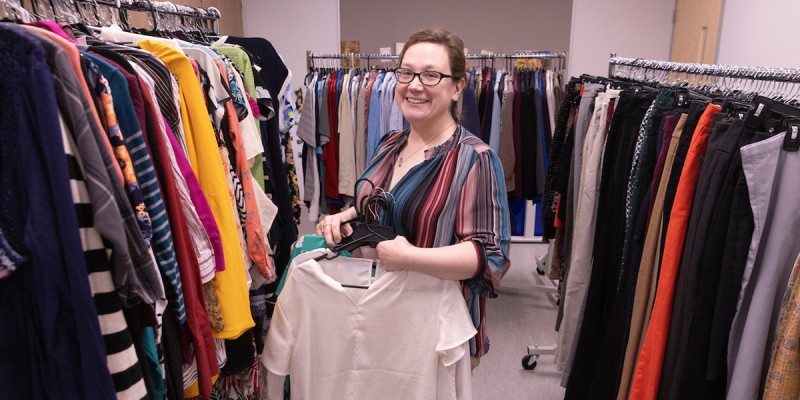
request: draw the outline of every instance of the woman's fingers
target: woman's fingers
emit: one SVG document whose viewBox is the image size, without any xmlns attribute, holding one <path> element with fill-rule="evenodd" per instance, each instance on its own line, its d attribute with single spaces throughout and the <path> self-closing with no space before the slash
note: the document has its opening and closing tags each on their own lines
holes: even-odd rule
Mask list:
<svg viewBox="0 0 800 400">
<path fill-rule="evenodd" d="M 347 236 L 351 235 L 353 231 L 352 227 L 348 224 L 344 224 L 346 225 L 341 225 L 341 227 L 340 229 L 343 236 Z"/>
<path fill-rule="evenodd" d="M 334 245 L 340 243 L 342 239 L 342 237 L 339 221 L 335 222 L 337 223 L 331 224 L 330 228 L 333 241 L 334 241 Z"/>
<path fill-rule="evenodd" d="M 328 216 L 315 226 L 317 235 L 324 236 L 329 247 L 333 247 L 342 241 L 342 237 L 352 234 L 352 229 L 348 224 L 342 226 L 338 218 Z"/>
<path fill-rule="evenodd" d="M 324 235 L 324 231 L 323 229 L 324 225 L 324 221 L 318 223 L 315 227 L 316 234 L 320 236 Z"/>
</svg>

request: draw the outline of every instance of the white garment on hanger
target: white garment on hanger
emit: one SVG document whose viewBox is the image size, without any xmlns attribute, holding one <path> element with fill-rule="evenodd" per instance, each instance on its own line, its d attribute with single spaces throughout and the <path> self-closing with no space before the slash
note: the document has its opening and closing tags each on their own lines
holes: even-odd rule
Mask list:
<svg viewBox="0 0 800 400">
<path fill-rule="evenodd" d="M 217 130 L 223 122 L 225 117 L 225 109 L 224 102 L 229 100 L 230 96 L 222 81 L 224 74 L 215 62 L 213 57 L 201 49 L 193 47 L 184 47 L 183 50 L 190 59 L 194 60 L 203 71 L 205 71 L 209 81 L 210 89 L 207 94 L 210 105 L 213 107 L 212 116 L 213 114 L 212 123 Z"/>
<path fill-rule="evenodd" d="M 259 122 L 254 116 L 250 101 L 245 101 L 245 105 L 248 112 L 247 117 L 239 123 L 240 127 L 240 131 L 245 151 L 246 157 L 251 168 L 253 167 L 255 157 L 264 153 L 264 149 L 260 132 L 258 128 Z M 236 83 L 239 88 L 245 88 L 244 81 L 239 72 L 234 67 L 233 73 Z"/>
<path fill-rule="evenodd" d="M 464 359 L 469 362 L 468 342 L 476 333 L 457 282 L 410 271 L 385 272 L 379 262 L 372 277 L 373 260 L 340 256 L 332 260 L 313 261 L 315 257 L 331 254 L 326 248 L 298 255 L 290 267 L 285 285 L 277 303 L 262 356 L 262 362 L 270 373 L 282 376 L 291 375 L 291 390 L 294 397 L 302 399 L 383 399 L 455 399 L 460 390 L 455 378 L 464 376 Z M 366 289 L 349 288 L 342 285 L 370 286 Z"/>
<path fill-rule="evenodd" d="M 173 48 L 182 54 L 185 54 L 176 40 L 162 38 L 132 33 L 109 27 L 101 27 L 100 38 L 105 41 L 123 43 L 137 43 L 144 40 L 149 40 L 161 43 Z"/>
<path fill-rule="evenodd" d="M 490 93 L 493 97 L 492 111 L 491 118 L 492 116 L 490 131 L 489 144 L 490 148 L 496 152 L 499 152 L 501 125 L 502 121 L 501 114 L 501 98 L 499 92 L 502 79 L 501 79 L 503 71 L 498 70 L 495 74 L 495 81 Z"/>
<path fill-rule="evenodd" d="M 550 123 L 551 137 L 554 133 L 556 128 L 556 113 L 559 111 L 555 108 L 561 106 L 556 104 L 555 97 L 555 87 L 557 80 L 553 78 L 555 74 L 553 70 L 548 69 L 545 76 L 547 80 L 546 97 L 547 104 L 548 108 L 548 115 Z"/>
</svg>

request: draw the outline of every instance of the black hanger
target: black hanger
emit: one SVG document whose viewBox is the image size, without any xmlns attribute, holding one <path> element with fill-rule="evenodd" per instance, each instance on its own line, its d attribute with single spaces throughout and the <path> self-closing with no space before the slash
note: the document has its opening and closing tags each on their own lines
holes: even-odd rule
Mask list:
<svg viewBox="0 0 800 400">
<path fill-rule="evenodd" d="M 316 68 L 312 65 L 310 65 L 309 68 L 308 72 L 305 76 L 304 78 L 304 82 L 307 86 L 310 82 L 310 79 L 313 74 L 316 70 Z M 313 60 L 312 63 L 313 65 Z"/>
<path fill-rule="evenodd" d="M 357 209 L 357 217 L 353 220 L 344 223 L 356 223 L 353 227 L 353 231 L 350 235 L 343 237 L 341 243 L 337 244 L 332 250 L 337 253 L 344 251 L 350 251 L 365 246 L 375 247 L 380 242 L 394 239 L 397 235 L 396 231 L 391 227 L 376 223 L 379 209 L 383 209 L 389 216 L 392 213 L 393 199 L 386 195 L 392 196 L 382 190 L 379 194 L 374 194 L 362 198 Z M 375 185 L 368 178 L 363 178 L 356 181 L 354 193 L 358 193 L 358 186 L 363 180 L 372 186 L 371 192 L 376 190 Z"/>
<path fill-rule="evenodd" d="M 342 242 L 338 244 L 332 249 L 332 253 L 327 253 L 316 258 L 315 261 L 330 260 L 337 258 L 344 251 L 351 251 L 364 246 L 374 247 L 382 241 L 394 239 L 397 235 L 393 228 L 374 222 L 377 218 L 377 209 L 371 207 L 381 207 L 391 215 L 392 203 L 392 199 L 386 197 L 386 192 L 381 191 L 381 193 L 373 194 L 362 199 L 360 203 L 360 210 L 354 219 L 343 223 L 343 224 L 356 223 L 351 234 L 342 238 Z M 364 181 L 371 184 L 374 192 L 375 186 L 368 178 L 360 178 L 354 185 L 356 189 L 353 193 L 358 193 L 357 188 L 360 182 Z M 366 289 L 370 286 L 339 284 L 343 287 L 350 288 Z M 373 213 L 375 217 L 371 221 L 368 214 Z M 373 269 L 377 266 L 373 260 Z M 368 209 L 368 213 L 363 212 Z"/>
<path fill-rule="evenodd" d="M 725 96 L 720 97 L 716 97 L 711 100 L 711 103 L 721 107 L 722 112 L 742 120 L 746 117 L 752 106 L 753 103 L 743 102 L 733 97 Z"/>
<path fill-rule="evenodd" d="M 797 131 L 800 130 L 800 109 L 788 105 L 768 98 L 763 96 L 758 95 L 753 98 L 752 107 L 747 115 L 745 119 L 745 124 L 756 128 L 761 129 L 768 118 L 777 116 L 783 121 L 782 128 L 786 130 L 786 135 L 784 140 L 783 149 L 787 151 L 796 151 L 800 150 L 800 136 Z"/>
<path fill-rule="evenodd" d="M 379 243 L 386 240 L 393 240 L 397 235 L 393 228 L 377 224 L 366 224 L 362 223 L 354 226 L 352 234 L 342 238 L 342 242 L 335 246 L 332 250 L 337 253 L 343 251 L 351 251 L 364 246 L 374 247 Z"/>
<path fill-rule="evenodd" d="M 607 78 L 586 74 L 582 74 L 578 80 L 582 83 L 588 83 L 605 84 L 608 80 Z M 577 78 L 573 78 L 573 80 L 575 79 Z"/>
<path fill-rule="evenodd" d="M 79 23 L 71 24 L 67 26 L 72 29 L 74 34 L 78 36 L 97 37 L 97 33 L 84 23 L 80 21 Z"/>
<path fill-rule="evenodd" d="M 800 118 L 793 116 L 789 116 L 784 119 L 784 126 L 786 131 L 783 146 L 784 151 L 790 151 L 795 152 L 800 150 Z"/>
<path fill-rule="evenodd" d="M 638 83 L 630 82 L 615 78 L 609 78 L 583 74 L 580 78 L 580 83 L 588 83 L 601 84 L 607 87 L 605 89 L 622 90 L 632 90 L 638 93 L 644 86 Z"/>
<path fill-rule="evenodd" d="M 691 101 L 696 101 L 707 102 L 705 103 L 711 102 L 711 98 L 701 93 L 693 91 L 694 90 L 688 90 L 689 97 Z"/>
</svg>

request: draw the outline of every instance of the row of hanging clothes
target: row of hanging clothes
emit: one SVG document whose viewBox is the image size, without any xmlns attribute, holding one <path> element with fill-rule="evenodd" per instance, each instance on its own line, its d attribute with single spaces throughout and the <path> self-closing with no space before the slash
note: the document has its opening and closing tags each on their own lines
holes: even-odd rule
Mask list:
<svg viewBox="0 0 800 400">
<path fill-rule="evenodd" d="M 545 236 L 551 243 L 551 277 L 562 280 L 556 361 L 568 399 L 772 399 L 800 397 L 800 360 L 797 312 L 800 298 L 795 280 L 800 267 L 800 237 L 792 233 L 800 229 L 800 213 L 797 208 L 800 183 L 793 174 L 800 166 L 800 109 L 795 108 L 800 98 L 800 70 L 691 64 L 611 57 L 608 78 L 585 76 L 569 81 L 558 115 L 545 190 Z"/>
<path fill-rule="evenodd" d="M 78 14 L 96 6 L 97 27 L 69 20 L 55 6 L 45 13 L 40 8 L 3 0 L 4 22 L 0 22 L 0 135 L 3 141 L 0 228 L 0 354 L 0 385 L 8 398 L 261 398 L 265 375 L 258 361 L 274 299 L 270 300 L 296 241 L 300 205 L 288 132 L 294 123 L 294 100 L 289 85 L 291 74 L 270 42 L 262 38 L 220 37 L 212 30 L 219 13 L 157 2 L 85 2 L 71 4 Z M 130 11 L 150 15 L 150 25 L 133 34 L 125 16 Z M 57 21 L 39 19 L 54 14 Z"/>
<path fill-rule="evenodd" d="M 393 73 L 399 56 L 372 54 L 325 54 L 308 52 L 309 72 L 305 80 L 303 108 L 308 118 L 299 118 L 297 136 L 303 141 L 304 201 L 309 209 L 309 219 L 316 222 L 321 215 L 334 213 L 352 201 L 354 183 L 371 159 L 381 137 L 389 132 L 409 128 L 394 100 L 394 89 L 397 83 Z M 525 54 L 466 55 L 470 64 L 464 93 L 458 103 L 459 122 L 495 150 L 503 163 L 507 188 L 513 201 L 512 234 L 523 235 L 526 204 L 528 200 L 541 202 L 548 156 L 558 107 L 563 96 L 562 70 L 565 65 L 565 53 L 538 52 Z"/>
<path fill-rule="evenodd" d="M 394 99 L 394 87 L 397 83 L 393 71 L 398 56 L 386 55 L 380 56 L 363 54 L 325 54 L 308 52 L 309 71 L 305 78 L 303 92 L 303 106 L 296 134 L 298 139 L 302 142 L 303 200 L 308 207 L 308 220 L 315 222 L 324 214 L 334 214 L 352 203 L 356 181 L 361 175 L 376 149 L 377 143 L 384 133 L 394 130 L 400 130 L 407 126 Z M 365 66 L 360 66 L 363 58 Z"/>
<path fill-rule="evenodd" d="M 565 53 L 538 52 L 530 54 L 499 55 L 489 59 L 491 63 L 481 56 L 474 58 L 468 77 L 461 108 L 462 124 L 496 151 L 503 167 L 511 212 L 511 234 L 517 236 L 524 236 L 526 213 L 531 211 L 525 204 L 530 201 L 536 205 L 534 236 L 542 236 L 541 201 L 544 190 L 544 180 L 548 162 L 547 158 L 552 140 L 552 134 L 558 107 L 563 97 L 563 86 L 561 72 L 565 64 Z"/>
</svg>

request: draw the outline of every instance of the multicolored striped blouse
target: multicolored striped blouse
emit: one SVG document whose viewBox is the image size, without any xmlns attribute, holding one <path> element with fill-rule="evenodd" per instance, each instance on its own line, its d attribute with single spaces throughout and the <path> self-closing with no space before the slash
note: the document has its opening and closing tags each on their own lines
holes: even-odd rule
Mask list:
<svg viewBox="0 0 800 400">
<path fill-rule="evenodd" d="M 487 297 L 496 297 L 501 279 L 509 267 L 509 218 L 503 170 L 497 154 L 487 145 L 458 124 L 454 133 L 447 142 L 425 151 L 425 160 L 411 169 L 390 191 L 394 201 L 391 212 L 380 212 L 380 223 L 393 226 L 398 234 L 405 236 L 415 246 L 427 248 L 442 247 L 470 240 L 474 244 L 479 260 L 479 273 L 475 278 L 463 281 L 462 290 L 478 333 L 470 344 L 472 356 L 482 357 L 488 350 L 488 340 L 486 336 L 484 311 Z M 384 136 L 379 144 L 376 154 L 362 175 L 378 188 L 388 188 L 391 182 L 395 160 L 410 134 L 408 130 L 392 132 Z M 372 192 L 371 184 L 361 181 L 357 187 L 357 199 L 363 198 Z"/>
</svg>

